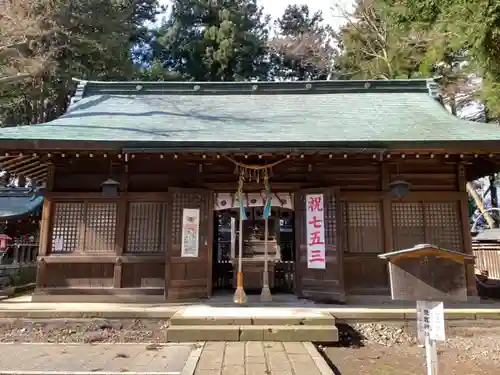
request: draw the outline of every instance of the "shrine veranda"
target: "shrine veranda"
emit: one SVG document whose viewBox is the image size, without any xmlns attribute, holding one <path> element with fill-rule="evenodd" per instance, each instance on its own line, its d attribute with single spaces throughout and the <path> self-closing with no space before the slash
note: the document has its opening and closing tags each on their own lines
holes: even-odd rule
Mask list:
<svg viewBox="0 0 500 375">
<path fill-rule="evenodd" d="M 267 250 L 269 287 L 272 293 L 287 293 L 315 301 L 330 303 L 391 298 L 387 261 L 377 255 L 425 243 L 472 255 L 466 182 L 494 171 L 500 158 L 500 129 L 494 124 L 475 123 L 455 118 L 443 108 L 434 82 L 424 80 L 385 81 L 247 82 L 236 83 L 184 82 L 104 82 L 78 81 L 78 88 L 66 115 L 44 124 L 3 128 L 0 137 L 0 163 L 14 175 L 23 175 L 39 184 L 43 201 L 36 290 L 32 301 L 171 302 L 202 299 L 234 291 L 237 284 L 240 225 L 243 204 L 242 237 L 242 280 L 246 293 L 259 293 L 263 284 L 264 260 L 264 220 L 268 217 Z M 466 262 L 466 297 L 472 301 L 477 296 L 473 260 Z"/>
</svg>

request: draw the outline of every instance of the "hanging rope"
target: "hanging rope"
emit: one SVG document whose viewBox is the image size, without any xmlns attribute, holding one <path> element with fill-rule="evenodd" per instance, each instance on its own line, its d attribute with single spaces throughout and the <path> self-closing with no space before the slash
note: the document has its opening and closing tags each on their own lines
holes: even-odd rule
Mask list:
<svg viewBox="0 0 500 375">
<path fill-rule="evenodd" d="M 242 163 L 228 156 L 224 155 L 225 158 L 232 162 L 236 166 L 234 173 L 241 176 L 243 172 L 243 177 L 247 182 L 254 181 L 258 183 L 263 180 L 266 175 L 269 176 L 273 167 L 287 160 L 287 158 L 284 158 L 269 164 L 262 165 L 256 164 L 248 164 Z"/>
</svg>

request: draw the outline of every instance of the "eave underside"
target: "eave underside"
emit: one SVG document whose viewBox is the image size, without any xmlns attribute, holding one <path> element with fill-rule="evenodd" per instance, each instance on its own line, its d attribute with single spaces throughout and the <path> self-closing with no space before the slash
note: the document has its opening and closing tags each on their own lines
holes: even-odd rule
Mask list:
<svg viewBox="0 0 500 375">
<path fill-rule="evenodd" d="M 298 144 L 271 142 L 264 143 L 202 144 L 197 143 L 189 144 L 142 144 L 135 142 L 128 142 L 128 144 L 108 142 L 98 142 L 40 141 L 36 145 L 27 141 L 18 141 L 13 143 L 0 142 L 0 170 L 6 170 L 14 176 L 23 175 L 38 184 L 47 180 L 50 165 L 60 159 L 83 158 L 100 158 L 119 162 L 128 160 L 131 156 L 140 158 L 147 155 L 157 155 L 166 159 L 182 155 L 201 160 L 208 160 L 218 158 L 222 155 L 235 155 L 245 157 L 255 156 L 264 157 L 290 157 L 330 159 L 344 159 L 347 164 L 349 160 L 362 159 L 368 162 L 404 162 L 403 159 L 428 158 L 442 158 L 444 163 L 460 163 L 464 164 L 469 181 L 498 171 L 500 162 L 500 142 L 442 142 L 438 144 L 434 142 L 373 142 L 311 143 L 305 142 Z"/>
</svg>

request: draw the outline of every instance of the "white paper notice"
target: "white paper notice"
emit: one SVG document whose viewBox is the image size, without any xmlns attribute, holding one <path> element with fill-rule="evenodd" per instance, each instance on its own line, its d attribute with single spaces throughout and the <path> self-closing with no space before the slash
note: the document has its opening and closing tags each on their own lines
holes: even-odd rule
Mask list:
<svg viewBox="0 0 500 375">
<path fill-rule="evenodd" d="M 198 257 L 199 251 L 199 236 L 200 214 L 200 209 L 184 209 L 183 212 L 182 238 L 181 257 Z"/>
<path fill-rule="evenodd" d="M 445 330 L 444 311 L 443 302 L 423 301 L 417 301 L 417 320 L 418 338 L 420 342 L 424 342 L 426 336 L 429 336 L 430 340 L 443 341 L 445 340 Z"/>
<path fill-rule="evenodd" d="M 62 252 L 64 249 L 64 238 L 59 236 L 55 238 L 54 243 L 54 251 L 58 252 Z"/>
<path fill-rule="evenodd" d="M 324 194 L 311 194 L 306 196 L 306 218 L 307 250 L 307 260 L 308 268 L 315 269 L 325 269 L 326 267 L 325 241 L 324 218 Z"/>
</svg>

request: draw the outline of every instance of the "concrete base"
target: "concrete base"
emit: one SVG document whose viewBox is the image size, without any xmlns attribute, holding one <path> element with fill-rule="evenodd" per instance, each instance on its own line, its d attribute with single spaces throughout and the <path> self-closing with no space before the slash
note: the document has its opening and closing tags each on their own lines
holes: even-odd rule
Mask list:
<svg viewBox="0 0 500 375">
<path fill-rule="evenodd" d="M 193 307 L 178 311 L 171 319 L 166 335 L 168 342 L 219 341 L 264 341 L 287 342 L 337 342 L 339 338 L 337 329 L 335 325 L 335 318 L 327 312 L 313 311 L 306 309 L 270 309 L 248 308 L 197 308 Z"/>
<path fill-rule="evenodd" d="M 260 299 L 261 302 L 271 302 L 272 300 L 272 295 L 269 287 L 268 285 L 263 287 L 261 292 Z"/>
<path fill-rule="evenodd" d="M 243 325 L 208 325 L 206 326 L 194 325 L 192 326 L 171 326 L 167 329 L 166 336 L 167 342 L 178 342 L 183 343 L 190 342 L 213 341 L 224 341 L 228 342 L 241 341 L 260 341 L 283 342 L 324 342 L 331 343 L 339 341 L 338 329 L 334 326 L 293 326 L 287 325 L 281 326 L 277 325 L 269 326 Z"/>
</svg>

